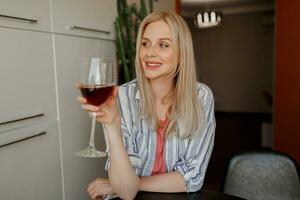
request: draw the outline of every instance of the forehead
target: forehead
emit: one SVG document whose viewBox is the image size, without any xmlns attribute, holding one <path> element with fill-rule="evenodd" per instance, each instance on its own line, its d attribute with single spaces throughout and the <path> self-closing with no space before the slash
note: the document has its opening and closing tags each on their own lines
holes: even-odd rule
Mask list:
<svg viewBox="0 0 300 200">
<path fill-rule="evenodd" d="M 165 21 L 159 20 L 160 21 L 153 22 L 147 25 L 144 32 L 143 37 L 151 39 L 167 38 L 171 39 L 171 31 L 169 27 Z"/>
</svg>

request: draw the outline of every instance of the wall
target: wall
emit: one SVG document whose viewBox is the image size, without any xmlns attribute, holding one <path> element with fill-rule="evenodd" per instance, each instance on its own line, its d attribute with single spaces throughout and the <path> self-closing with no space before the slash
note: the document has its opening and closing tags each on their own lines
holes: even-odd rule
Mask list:
<svg viewBox="0 0 300 200">
<path fill-rule="evenodd" d="M 273 93 L 273 74 L 274 30 L 272 19 L 273 13 L 247 13 L 249 14 L 229 15 L 225 15 L 221 25 L 217 27 L 209 29 L 196 29 L 193 24 L 193 20 L 187 19 L 189 25 L 191 29 L 193 38 L 195 55 L 198 73 L 198 79 L 206 84 L 212 89 L 215 98 L 216 120 L 217 126 L 214 150 L 209 164 L 204 185 L 204 189 L 217 190 L 221 189 L 222 183 L 229 159 L 234 155 L 243 151 L 255 150 L 261 148 L 264 143 L 268 146 L 272 146 L 272 130 L 266 131 L 262 129 L 264 123 L 271 127 L 272 107 L 263 94 L 263 90 L 271 94 Z"/>
<path fill-rule="evenodd" d="M 153 10 L 156 11 L 175 11 L 176 7 L 175 2 L 175 0 L 153 0 Z M 140 5 L 140 0 L 127 0 L 128 4 L 130 4 L 135 3 L 137 6 L 138 8 Z M 148 7 L 148 1 L 145 1 L 147 5 Z M 177 0 L 176 3 L 178 3 Z"/>
<path fill-rule="evenodd" d="M 198 29 L 194 28 L 193 22 L 190 18 L 188 21 L 191 28 L 193 37 L 196 63 L 198 68 L 198 76 L 200 81 L 209 85 L 213 91 L 215 97 L 216 111 L 237 112 L 257 112 L 268 113 L 272 112 L 272 107 L 268 103 L 263 94 L 263 90 L 271 94 L 273 90 L 273 27 L 264 22 L 269 19 L 272 15 L 257 13 L 255 14 L 233 15 L 225 16 L 221 26 L 210 29 Z"/>
<path fill-rule="evenodd" d="M 158 0 L 154 1 L 153 9 L 156 11 L 175 11 L 175 0 Z"/>
<path fill-rule="evenodd" d="M 299 79 L 300 71 L 300 61 L 299 57 L 300 47 L 300 24 L 298 12 L 299 11 L 300 3 L 298 0 L 283 1 L 278 0 L 276 3 L 276 67 L 275 85 L 276 83 L 275 106 L 275 148 L 280 151 L 286 152 L 292 155 L 300 164 L 300 128 L 299 124 L 300 114 L 300 77 Z"/>
</svg>

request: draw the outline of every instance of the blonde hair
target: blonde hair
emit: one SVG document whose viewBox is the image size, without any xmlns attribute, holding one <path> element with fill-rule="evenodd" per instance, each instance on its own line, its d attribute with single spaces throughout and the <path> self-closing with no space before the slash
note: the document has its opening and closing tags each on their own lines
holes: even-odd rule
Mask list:
<svg viewBox="0 0 300 200">
<path fill-rule="evenodd" d="M 139 57 L 142 37 L 148 24 L 158 21 L 164 21 L 170 28 L 172 36 L 172 44 L 175 54 L 173 64 L 170 73 L 173 78 L 175 83 L 172 97 L 174 101 L 172 104 L 169 115 L 169 124 L 166 132 L 166 136 L 172 133 L 177 133 L 180 138 L 185 138 L 193 136 L 201 126 L 203 117 L 203 113 L 202 108 L 197 97 L 196 84 L 197 86 L 196 70 L 194 58 L 194 54 L 191 34 L 187 24 L 180 16 L 172 12 L 153 12 L 146 17 L 142 22 L 139 28 L 136 45 L 136 52 L 135 65 L 138 83 L 138 87 L 140 91 L 142 101 L 140 108 L 140 114 L 145 117 L 148 122 L 152 125 L 156 124 L 158 121 L 154 102 L 154 97 L 148 80 L 144 74 Z M 179 121 L 184 126 L 184 130 L 176 129 Z"/>
</svg>

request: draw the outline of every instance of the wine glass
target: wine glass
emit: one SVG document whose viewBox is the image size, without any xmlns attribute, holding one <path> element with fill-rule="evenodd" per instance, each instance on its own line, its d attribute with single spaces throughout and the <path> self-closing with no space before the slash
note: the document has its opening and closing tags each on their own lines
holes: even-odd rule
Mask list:
<svg viewBox="0 0 300 200">
<path fill-rule="evenodd" d="M 107 100 L 112 93 L 117 82 L 116 70 L 116 66 L 112 60 L 106 60 L 102 58 L 98 57 L 94 57 L 88 60 L 85 64 L 84 63 L 81 67 L 80 81 L 78 86 L 82 94 L 86 99 L 87 103 L 95 106 L 99 106 Z M 106 144 L 106 148 L 105 152 L 100 151 L 95 148 L 94 139 L 96 119 L 96 112 L 90 112 L 92 116 L 92 123 L 91 127 L 90 140 L 87 148 L 83 150 L 75 152 L 75 155 L 83 157 L 93 157 L 93 158 L 106 156 L 109 150 L 109 145 L 107 139 L 107 135 L 104 124 L 103 126 L 104 136 Z"/>
</svg>

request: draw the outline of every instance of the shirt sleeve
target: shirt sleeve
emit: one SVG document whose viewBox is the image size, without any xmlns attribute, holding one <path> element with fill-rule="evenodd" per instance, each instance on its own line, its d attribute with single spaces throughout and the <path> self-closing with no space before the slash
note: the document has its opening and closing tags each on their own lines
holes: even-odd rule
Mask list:
<svg viewBox="0 0 300 200">
<path fill-rule="evenodd" d="M 213 96 L 209 88 L 206 86 L 203 94 L 199 94 L 203 108 L 204 113 L 205 117 L 205 121 L 203 125 L 200 129 L 201 133 L 191 138 L 188 145 L 185 155 L 176 162 L 174 166 L 174 170 L 179 172 L 182 176 L 185 181 L 187 189 L 187 192 L 194 192 L 200 190 L 203 184 L 205 173 L 207 168 L 214 144 L 215 128 L 216 127 L 214 113 L 214 103 Z"/>
<path fill-rule="evenodd" d="M 131 117 L 133 111 L 131 111 L 130 106 L 127 104 L 131 103 L 130 101 L 130 97 L 128 97 L 128 92 L 126 92 L 126 88 L 119 87 L 118 98 L 118 100 L 119 110 L 121 118 L 121 129 L 123 141 L 124 146 L 126 150 L 130 161 L 137 175 L 139 175 L 139 173 L 141 166 L 141 159 L 138 153 L 134 139 L 131 133 L 132 133 L 132 128 L 130 128 L 132 118 Z M 108 171 L 110 164 L 110 162 L 109 155 L 106 163 L 105 170 Z"/>
</svg>

